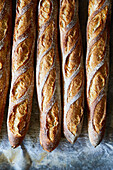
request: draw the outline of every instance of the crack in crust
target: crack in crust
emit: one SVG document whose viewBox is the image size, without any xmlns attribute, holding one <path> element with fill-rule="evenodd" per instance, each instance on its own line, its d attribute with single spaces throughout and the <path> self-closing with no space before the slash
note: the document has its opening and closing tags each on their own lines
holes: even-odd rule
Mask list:
<svg viewBox="0 0 113 170">
<path fill-rule="evenodd" d="M 86 68 L 87 80 L 87 98 L 89 113 L 89 133 L 90 141 L 91 141 L 93 145 L 97 145 L 100 141 L 104 132 L 103 131 L 104 127 L 105 127 L 106 107 L 106 97 L 108 80 L 109 60 L 109 46 L 109 27 L 110 5 L 110 1 L 108 0 L 98 0 L 100 1 L 94 0 L 90 0 L 89 3 L 89 15 L 87 29 L 87 48 Z M 96 131 L 93 133 L 96 133 L 92 138 L 91 133 L 91 128 L 92 126 L 92 131 Z M 96 139 L 96 134 L 100 135 L 101 137 L 98 136 L 98 139 Z"/>
<path fill-rule="evenodd" d="M 60 14 L 60 26 L 61 28 L 65 28 L 72 20 L 74 16 L 75 1 L 76 0 L 63 0 L 61 1 Z"/>
<path fill-rule="evenodd" d="M 50 0 L 44 1 L 46 0 L 40 0 L 39 4 L 38 17 L 39 15 L 38 22 L 38 26 L 37 57 L 37 79 L 37 92 L 39 105 L 41 114 L 40 117 L 40 142 L 44 149 L 48 151 L 52 151 L 57 145 L 60 139 L 61 118 L 60 113 L 61 109 L 60 106 L 61 102 L 60 95 L 59 90 L 60 92 L 60 84 L 59 80 L 60 78 L 60 74 L 59 72 L 60 70 L 57 47 L 57 8 L 57 1 Z"/>
<path fill-rule="evenodd" d="M 54 28 L 55 30 L 53 22 L 51 20 L 51 24 L 50 22 L 49 24 L 45 29 L 43 33 L 42 33 L 40 37 L 38 47 L 39 45 L 38 50 L 39 48 L 38 53 L 39 57 L 43 56 L 41 55 L 44 54 L 45 50 L 46 51 L 51 47 L 52 43 Z"/>
<path fill-rule="evenodd" d="M 9 126 L 11 131 L 15 134 L 19 136 L 23 135 L 24 134 L 26 129 L 27 123 L 29 119 L 28 116 L 29 118 L 28 111 L 28 100 L 26 100 L 22 102 L 15 106 L 14 107 L 13 111 L 10 115 L 9 120 Z"/>
<path fill-rule="evenodd" d="M 17 10 L 20 15 L 22 10 L 22 9 L 28 5 L 28 3 L 29 5 L 32 0 L 23 0 L 25 1 L 21 0 L 18 0 L 17 3 Z M 29 16 L 28 15 L 28 17 L 29 17 Z"/>
<path fill-rule="evenodd" d="M 94 113 L 94 117 L 93 122 L 96 132 L 99 133 L 102 128 L 103 127 L 105 123 L 106 113 L 106 97 L 103 97 L 100 101 L 100 103 L 99 101 L 95 108 Z M 104 114 L 99 114 L 102 112 Z"/>
<path fill-rule="evenodd" d="M 90 85 L 89 92 L 89 100 L 90 98 L 89 102 L 90 107 L 91 105 L 100 93 L 101 91 L 105 86 L 107 80 L 108 74 L 108 70 L 106 62 L 98 71 L 98 73 L 97 71 L 95 75 L 94 75 Z"/>
<path fill-rule="evenodd" d="M 79 107 L 82 106 L 83 99 L 83 95 L 77 100 L 75 100 L 77 101 L 73 103 L 70 107 L 67 113 L 66 118 L 67 126 L 70 132 L 75 136 L 77 131 L 77 127 L 81 121 L 81 117 L 83 116 L 83 107 Z"/>
<path fill-rule="evenodd" d="M 59 24 L 60 24 L 61 44 L 62 54 L 63 64 L 63 68 L 62 73 L 63 71 L 64 89 L 64 133 L 67 139 L 72 143 L 76 140 L 77 136 L 79 136 L 81 130 L 83 117 L 83 97 L 84 99 L 83 92 L 84 80 L 83 61 L 82 46 L 80 30 L 78 15 L 78 1 L 72 0 L 74 1 L 65 0 L 61 0 L 60 7 L 60 20 Z M 79 105 L 76 104 L 79 103 Z M 77 126 L 80 125 L 80 127 Z"/>
<path fill-rule="evenodd" d="M 30 57 L 31 53 L 32 46 L 33 42 L 33 37 L 31 36 L 28 37 L 30 38 L 26 38 L 23 42 L 19 43 L 19 44 L 15 50 L 14 55 L 16 56 L 12 58 L 12 68 L 13 70 L 17 70 L 21 67 L 26 63 L 27 63 Z M 28 42 L 32 41 L 31 42 L 31 43 Z"/>
<path fill-rule="evenodd" d="M 66 78 L 70 78 L 79 67 L 81 63 L 82 50 L 81 49 L 82 44 L 80 38 L 76 43 L 75 41 L 75 45 L 73 42 L 74 47 L 74 49 L 72 45 L 72 49 L 71 47 L 69 51 L 67 54 L 65 61 L 64 68 L 65 76 Z M 65 48 L 67 47 L 66 45 Z"/>
<path fill-rule="evenodd" d="M 46 23 L 49 19 L 51 14 L 52 8 L 52 4 L 50 0 L 42 0 L 40 4 L 40 8 L 39 15 L 38 23 L 39 27 L 40 27 Z"/>
<path fill-rule="evenodd" d="M 21 98 L 26 92 L 31 84 L 32 80 L 33 70 L 33 68 L 31 68 L 24 73 L 19 76 L 19 78 L 17 78 L 16 83 L 15 81 L 14 87 L 12 91 L 12 100 L 15 100 Z"/>
<path fill-rule="evenodd" d="M 106 0 L 90 0 L 90 1 L 88 9 L 88 15 L 90 16 L 97 10 L 102 6 L 105 1 Z"/>
<path fill-rule="evenodd" d="M 88 44 L 89 43 L 95 38 L 99 35 L 97 34 L 101 34 L 99 33 L 103 30 L 104 26 L 106 23 L 108 11 L 108 6 L 106 6 L 100 11 L 102 12 L 98 12 L 90 21 L 88 27 L 88 42 L 89 40 Z"/>
<path fill-rule="evenodd" d="M 4 111 L 6 100 L 8 89 L 9 84 L 10 68 L 10 61 L 11 43 L 11 33 L 12 27 L 11 29 L 12 23 L 11 25 L 12 21 L 12 2 L 8 2 L 8 0 L 0 0 L 0 131 L 1 129 L 3 119 Z"/>
<path fill-rule="evenodd" d="M 10 99 L 8 117 L 8 121 L 9 139 L 12 146 L 14 147 L 18 146 L 21 142 L 21 137 L 24 137 L 27 131 L 29 124 L 31 112 L 33 94 L 34 80 L 33 58 L 34 52 L 35 39 L 36 31 L 35 18 L 36 6 L 37 2 L 33 0 L 27 0 L 23 1 L 21 0 L 17 0 L 16 16 L 14 34 L 13 42 L 12 59 L 12 79 L 11 86 Z M 17 145 L 16 142 L 16 138 L 20 139 L 19 143 Z"/>
<path fill-rule="evenodd" d="M 73 47 L 76 43 L 78 38 L 79 38 L 80 35 L 78 34 L 80 34 L 78 30 L 79 28 L 79 23 L 77 22 L 73 27 L 73 28 L 68 31 L 67 34 L 66 39 L 64 41 L 64 47 L 65 47 L 64 51 L 65 55 L 66 53 L 70 53 L 69 52 Z M 80 43 L 80 39 L 79 42 L 80 46 L 81 44 Z M 76 51 L 76 48 L 75 49 Z"/>
<path fill-rule="evenodd" d="M 43 81 L 45 76 L 52 66 L 54 62 L 54 58 L 55 54 L 54 55 L 54 50 L 53 47 L 50 51 L 45 54 L 40 63 L 40 70 L 39 75 L 39 79 L 38 83 L 40 87 L 40 82 L 42 82 Z"/>
<path fill-rule="evenodd" d="M 90 50 L 87 60 L 87 71 L 88 75 L 87 76 L 91 75 L 90 74 L 90 72 L 92 72 L 97 65 L 103 60 L 105 55 L 106 47 L 105 40 L 106 42 L 107 36 L 106 31 L 104 31 L 104 32 L 100 38 L 98 39 L 100 40 L 98 40 L 93 44 L 91 49 Z"/>
<path fill-rule="evenodd" d="M 49 139 L 53 142 L 55 141 L 55 136 L 57 132 L 58 129 L 59 119 L 57 115 L 58 111 L 58 103 L 56 102 L 51 109 L 47 114 L 46 120 L 47 118 L 46 122 L 47 120 L 47 126 Z"/>
<path fill-rule="evenodd" d="M 77 74 L 78 75 L 74 77 L 74 79 L 70 82 L 67 93 L 68 94 L 67 99 L 68 104 L 73 98 L 75 95 L 76 97 L 76 95 L 80 90 L 83 84 L 83 70 L 79 70 L 81 71 Z"/>
<path fill-rule="evenodd" d="M 43 87 L 42 94 L 42 111 L 45 112 L 46 112 L 48 105 L 50 108 L 50 105 L 48 104 L 52 97 L 54 93 L 55 87 L 56 72 L 55 68 L 51 70 L 45 83 Z"/>
</svg>

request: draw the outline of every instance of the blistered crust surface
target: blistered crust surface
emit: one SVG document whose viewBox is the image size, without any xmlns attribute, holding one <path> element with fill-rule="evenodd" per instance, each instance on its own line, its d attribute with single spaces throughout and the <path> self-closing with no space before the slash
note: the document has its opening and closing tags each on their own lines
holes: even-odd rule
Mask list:
<svg viewBox="0 0 113 170">
<path fill-rule="evenodd" d="M 34 50 L 35 36 L 36 32 L 35 25 L 35 14 L 36 2 L 33 0 L 28 0 L 22 1 L 24 0 L 18 0 L 17 2 L 16 15 L 15 25 L 13 41 L 12 60 L 12 75 L 11 90 L 10 95 L 9 114 L 8 125 L 9 129 L 13 135 L 19 137 L 24 136 L 28 128 L 29 123 L 30 119 L 32 102 L 33 91 L 34 81 L 34 73 L 33 64 Z"/>
<path fill-rule="evenodd" d="M 51 14 L 52 8 L 52 2 L 49 0 L 42 0 L 40 4 L 39 18 L 38 22 L 39 26 L 41 26 L 45 24 L 49 19 Z"/>
<path fill-rule="evenodd" d="M 40 141 L 42 145 L 46 145 L 46 148 L 43 149 L 50 150 L 48 149 L 47 148 L 47 140 L 49 143 L 53 143 L 53 147 L 55 147 L 55 142 L 59 140 L 60 130 L 60 116 L 59 118 L 60 110 L 59 106 L 60 107 L 59 103 L 62 101 L 59 101 L 60 95 L 58 91 L 60 87 L 59 81 L 60 75 L 58 70 L 60 70 L 58 55 L 57 46 L 57 23 L 56 25 L 57 19 L 57 1 L 50 0 L 44 1 L 46 0 L 40 0 L 39 5 L 38 16 L 38 26 L 37 57 L 37 90 L 38 98 L 41 114 L 40 122 L 42 122 L 40 125 Z M 52 150 L 55 148 L 51 148 Z"/>
<path fill-rule="evenodd" d="M 80 124 L 83 117 L 83 90 L 84 78 L 83 61 L 82 46 L 80 30 L 78 15 L 78 2 L 74 0 L 70 1 L 66 0 L 61 0 L 60 3 L 60 22 L 59 20 L 60 27 L 61 43 L 62 57 L 63 65 L 62 72 L 63 70 L 64 90 L 64 131 L 65 135 L 68 134 L 71 136 L 71 139 L 67 139 L 72 142 L 73 142 L 73 134 L 75 137 L 78 130 L 78 127 L 76 127 Z"/>
<path fill-rule="evenodd" d="M 11 114 L 9 119 L 10 123 L 9 125 L 13 132 L 15 134 L 19 136 L 21 136 L 24 132 L 25 134 L 25 130 L 26 126 L 28 120 L 27 120 L 28 104 L 28 100 L 26 100 L 21 103 L 15 106 Z"/>
<path fill-rule="evenodd" d="M 74 16 L 74 15 L 75 10 L 74 12 L 75 5 L 75 1 L 74 0 L 70 1 L 72 0 L 66 1 L 68 0 L 63 0 L 61 1 L 60 16 L 60 26 L 62 29 L 66 27 L 72 20 Z"/>
<path fill-rule="evenodd" d="M 67 113 L 66 118 L 67 126 L 70 132 L 74 135 L 76 135 L 77 129 L 77 127 L 81 121 L 81 117 L 83 116 L 83 109 L 82 105 L 83 99 L 83 94 L 78 100 L 71 105 Z"/>
<path fill-rule="evenodd" d="M 106 0 L 98 0 L 100 1 L 94 0 L 90 0 L 89 3 L 89 15 L 87 29 L 87 55 L 86 62 L 87 82 L 87 96 L 88 106 L 90 114 L 91 122 L 93 125 L 94 131 L 98 134 L 100 133 L 105 124 L 106 106 L 106 94 L 108 81 L 109 61 L 109 52 L 108 54 L 109 48 L 108 49 L 109 43 L 109 30 L 108 26 L 110 21 L 107 20 L 109 20 L 110 8 L 110 1 Z"/>
</svg>

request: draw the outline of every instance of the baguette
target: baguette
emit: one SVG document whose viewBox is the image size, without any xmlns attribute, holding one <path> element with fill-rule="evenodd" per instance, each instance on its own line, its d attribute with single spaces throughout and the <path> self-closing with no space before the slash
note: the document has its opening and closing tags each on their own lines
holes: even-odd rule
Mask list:
<svg viewBox="0 0 113 170">
<path fill-rule="evenodd" d="M 62 66 L 63 86 L 63 128 L 64 134 L 67 139 L 70 143 L 74 143 L 81 132 L 83 121 L 83 117 L 84 97 L 84 75 L 83 56 L 82 43 L 80 29 L 78 13 L 78 1 L 74 0 L 60 0 L 60 19 L 59 23 L 60 31 L 60 40 L 62 56 Z"/>
<path fill-rule="evenodd" d="M 106 113 L 107 93 L 108 84 L 109 68 L 109 51 L 110 25 L 110 19 L 111 5 L 110 0 L 89 0 L 88 16 L 87 31 L 87 47 L 86 68 L 87 89 L 87 95 L 88 115 L 88 129 L 89 137 L 91 144 L 95 147 L 100 143 L 103 137 L 105 129 Z"/>
<path fill-rule="evenodd" d="M 38 15 L 38 27 L 37 48 L 37 60 L 36 73 L 36 77 L 37 95 L 39 104 L 40 112 L 40 144 L 42 145 L 43 149 L 50 152 L 55 149 L 58 144 L 60 140 L 61 132 L 61 104 L 60 83 L 60 67 L 58 51 L 57 33 L 58 33 L 57 25 L 57 21 L 58 9 L 57 0 L 40 0 L 39 2 Z"/>
<path fill-rule="evenodd" d="M 8 114 L 8 119 L 7 123 L 8 129 L 8 135 L 10 143 L 13 148 L 15 148 L 20 145 L 27 132 L 30 120 L 32 105 L 32 101 L 34 85 L 34 51 L 36 35 L 36 9 L 37 1 L 35 0 L 18 0 L 16 6 L 16 17 L 15 24 L 13 41 L 12 58 L 12 77 L 10 93 L 10 98 Z"/>
<path fill-rule="evenodd" d="M 4 112 L 6 101 L 8 90 L 9 85 L 10 69 L 10 63 L 11 45 L 11 39 L 12 31 L 11 33 L 12 27 L 12 1 L 6 0 L 0 0 L 0 131 L 1 129 L 3 120 Z"/>
</svg>

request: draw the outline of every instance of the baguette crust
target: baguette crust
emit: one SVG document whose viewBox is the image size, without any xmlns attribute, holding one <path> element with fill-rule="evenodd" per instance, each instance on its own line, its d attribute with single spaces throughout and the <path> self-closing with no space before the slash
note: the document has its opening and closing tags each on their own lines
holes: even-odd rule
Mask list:
<svg viewBox="0 0 113 170">
<path fill-rule="evenodd" d="M 35 0 L 19 0 L 17 1 L 16 12 L 16 18 L 15 25 L 13 42 L 12 57 L 12 77 L 10 94 L 10 98 L 8 114 L 8 119 L 7 123 L 8 129 L 8 134 L 9 140 L 13 148 L 14 147 L 15 148 L 20 145 L 28 129 L 29 124 L 30 120 L 32 105 L 32 101 L 34 85 L 34 63 L 33 65 L 34 57 L 34 52 L 36 33 L 36 15 L 36 9 L 37 1 Z"/>
<path fill-rule="evenodd" d="M 88 116 L 88 128 L 89 138 L 92 145 L 96 147 L 101 141 L 103 137 L 105 129 L 106 111 L 106 103 L 108 83 L 109 69 L 109 40 L 110 34 L 109 30 L 110 24 L 110 17 L 111 5 L 110 0 L 90 0 L 89 3 L 89 7 L 88 11 L 89 15 L 88 17 L 87 32 L 87 50 L 86 67 L 87 87 L 87 102 L 89 115 Z"/>
<path fill-rule="evenodd" d="M 40 111 L 40 143 L 45 150 L 50 152 L 55 149 L 58 144 L 60 140 L 61 132 L 61 104 L 60 83 L 60 67 L 58 51 L 57 32 L 58 32 L 57 27 L 57 19 L 58 11 L 57 0 L 40 0 L 39 2 L 38 15 L 38 27 L 37 48 L 37 60 L 36 73 L 37 89 L 37 93 Z"/>
<path fill-rule="evenodd" d="M 12 1 L 4 0 L 0 0 L 0 130 L 1 130 L 3 119 L 4 112 L 6 101 L 9 84 L 10 70 L 10 62 L 11 44 L 11 39 L 12 31 L 11 33 L 12 27 Z"/>
<path fill-rule="evenodd" d="M 63 113 L 63 118 L 64 116 L 63 124 L 64 134 L 67 139 L 70 143 L 74 143 L 81 132 L 83 121 L 83 115 L 84 95 L 84 75 L 83 58 L 82 43 L 80 29 L 78 14 L 78 1 L 72 0 L 60 0 L 60 24 L 59 22 L 60 30 L 60 39 L 62 55 L 62 64 L 63 84 Z"/>
</svg>

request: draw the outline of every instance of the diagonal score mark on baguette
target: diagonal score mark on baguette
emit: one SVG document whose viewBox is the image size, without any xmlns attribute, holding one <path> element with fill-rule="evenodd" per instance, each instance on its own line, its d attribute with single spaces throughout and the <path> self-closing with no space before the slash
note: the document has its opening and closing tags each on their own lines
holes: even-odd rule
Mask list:
<svg viewBox="0 0 113 170">
<path fill-rule="evenodd" d="M 109 43 L 108 26 L 108 22 L 110 11 L 110 1 L 108 0 L 98 0 L 100 1 L 92 0 L 94 1 L 89 1 L 89 15 L 87 27 L 87 48 L 86 65 L 87 85 L 87 100 L 89 112 L 89 118 L 88 125 L 89 137 L 91 142 L 94 146 L 98 145 L 102 138 L 103 132 L 103 128 L 105 127 L 106 107 L 106 98 L 108 81 L 109 61 Z"/>
<path fill-rule="evenodd" d="M 63 63 L 62 68 L 64 84 L 64 121 L 63 119 L 64 127 L 64 133 L 68 141 L 69 140 L 73 144 L 81 132 L 81 130 L 83 119 L 83 104 L 84 98 L 83 96 L 84 90 L 83 61 L 82 47 L 80 29 L 78 15 L 78 1 L 72 0 L 61 0 L 60 3 L 60 26 L 61 42 L 61 46 Z M 74 88 L 75 87 L 74 91 L 72 88 Z"/>
<path fill-rule="evenodd" d="M 11 43 L 11 29 L 12 17 L 11 13 L 12 14 L 11 10 L 12 6 L 12 1 L 8 2 L 8 0 L 0 0 L 0 131 L 1 129 L 3 118 L 5 105 L 6 103 L 6 99 L 9 85 L 10 67 L 10 61 Z"/>
<path fill-rule="evenodd" d="M 37 2 L 34 0 L 18 0 L 16 6 L 16 16 L 14 34 L 13 40 L 12 59 L 12 77 L 10 94 L 10 98 L 8 114 L 8 134 L 10 142 L 13 147 L 17 147 L 22 141 L 27 131 L 29 125 L 32 106 L 32 101 L 34 85 L 34 69 L 33 64 L 35 41 L 36 29 L 35 18 L 36 6 Z"/>
<path fill-rule="evenodd" d="M 54 67 L 55 69 L 55 64 L 56 56 L 54 56 L 54 63 L 53 61 L 52 65 L 47 72 L 48 73 L 45 73 L 44 77 L 41 83 L 39 77 L 40 74 L 40 78 L 42 76 L 40 72 L 41 62 L 47 54 L 53 47 L 54 49 L 54 44 L 53 44 L 54 42 L 52 41 L 54 38 L 53 32 L 51 32 L 51 41 L 50 46 L 46 51 L 46 47 L 39 47 L 44 49 L 42 50 L 45 50 L 41 53 L 40 51 L 40 49 L 38 49 L 39 55 L 38 54 L 38 59 L 37 68 L 39 69 L 38 72 L 39 73 L 38 78 L 38 85 L 39 83 L 38 90 L 38 98 L 40 99 L 39 102 L 40 109 L 42 113 L 43 114 L 47 116 L 47 115 L 49 111 L 54 105 L 53 101 L 51 104 L 51 101 L 52 97 L 54 101 L 55 99 L 55 95 L 54 97 L 55 91 L 55 87 L 54 87 L 52 95 L 50 98 L 50 99 L 44 106 L 43 108 L 43 104 L 43 90 L 44 86 L 46 83 L 51 71 L 53 71 Z M 46 25 L 45 28 L 45 29 L 44 28 L 42 32 L 40 27 L 39 38 L 39 44 L 37 45 L 41 46 L 40 45 L 41 40 L 44 41 L 41 39 L 43 35 L 43 32 L 44 34 L 46 29 L 47 30 L 50 25 L 50 23 L 47 24 L 48 19 L 44 24 Z M 51 26 L 53 29 L 50 30 L 54 31 L 54 25 L 51 21 L 50 21 L 48 22 L 51 22 Z M 51 134 L 45 134 L 50 138 L 48 139 L 53 140 L 51 136 L 49 135 Z M 46 130 L 47 123 L 45 118 L 45 123 L 44 125 Z M 44 2 L 47 3 L 44 1 L 42 1 L 42 7 L 43 5 Z M 40 15 L 39 20 L 42 20 Z M 41 7 L 40 5 L 40 10 L 41 8 Z M 51 13 L 50 17 L 52 15 Z M 50 36 L 49 33 L 48 36 Z M 52 1 L 47 1 L 50 2 Z M 41 55 L 40 56 L 40 52 L 41 54 Z M 41 2 L 39 3 L 41 4 Z M 42 71 L 44 71 L 43 69 Z M 48 108 L 49 106 L 49 110 Z M 40 24 L 40 21 L 39 22 Z"/>
<path fill-rule="evenodd" d="M 60 85 L 60 68 L 59 64 L 57 44 L 57 16 L 58 10 L 57 5 L 58 5 L 56 0 L 55 1 L 51 0 L 40 0 L 39 2 L 38 15 L 38 29 L 37 50 L 37 63 L 36 70 L 37 92 L 38 100 L 40 111 L 40 142 L 43 148 L 48 151 L 51 151 L 57 146 L 60 139 L 61 123 L 61 106 Z"/>
</svg>

